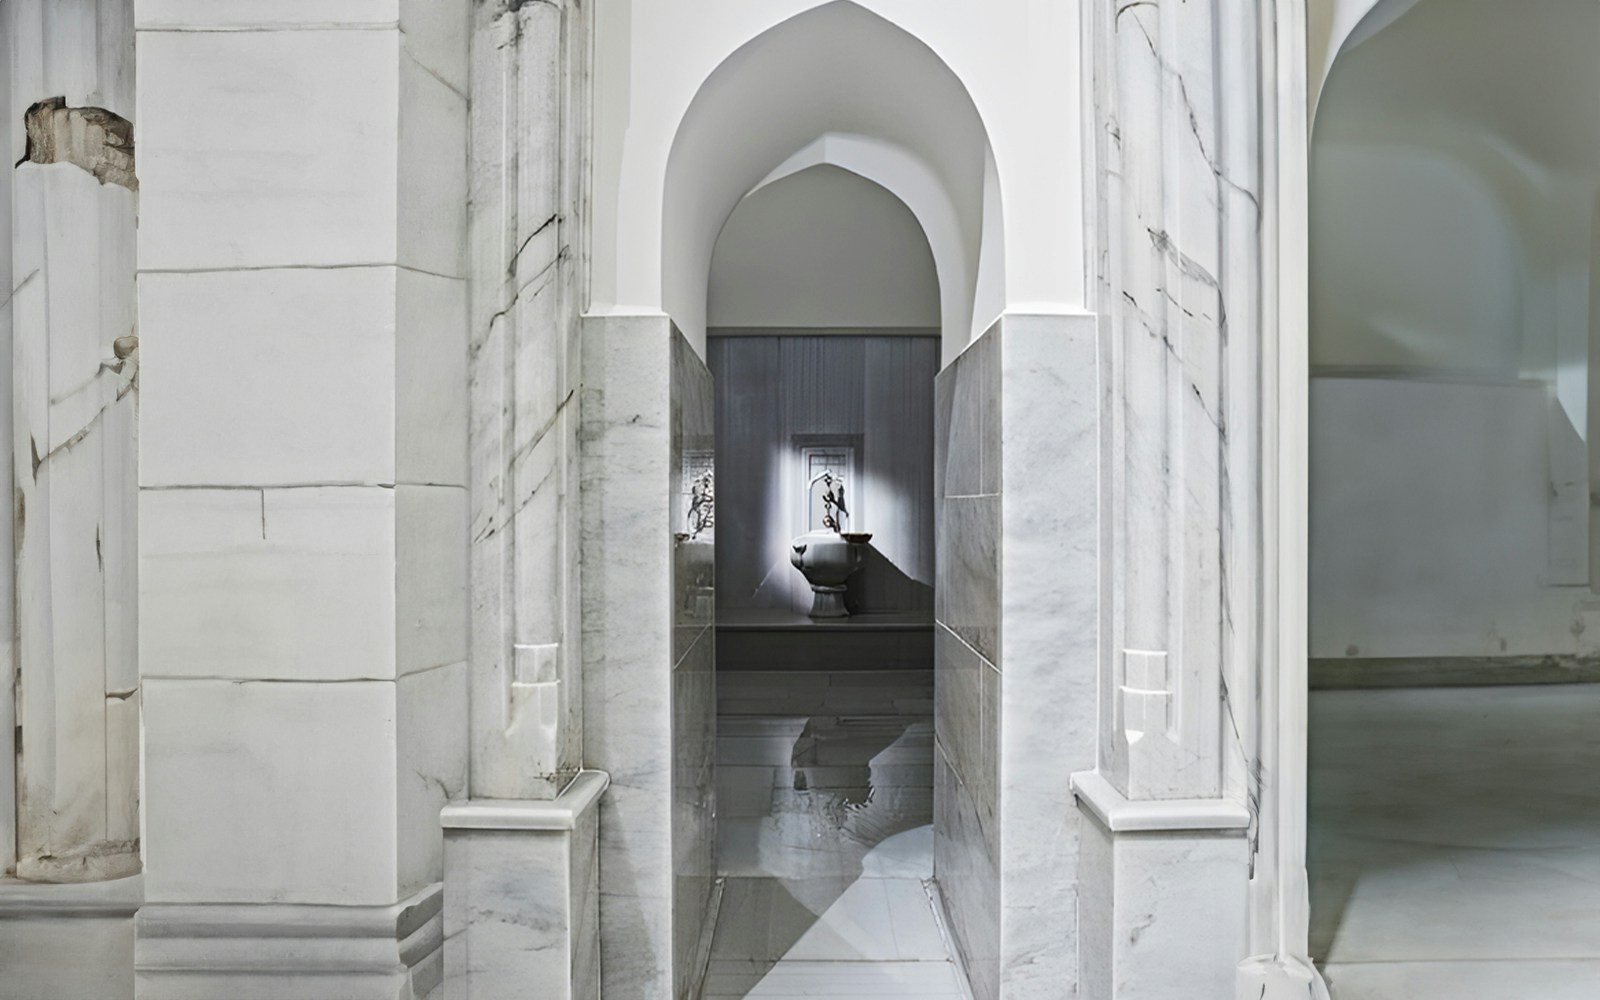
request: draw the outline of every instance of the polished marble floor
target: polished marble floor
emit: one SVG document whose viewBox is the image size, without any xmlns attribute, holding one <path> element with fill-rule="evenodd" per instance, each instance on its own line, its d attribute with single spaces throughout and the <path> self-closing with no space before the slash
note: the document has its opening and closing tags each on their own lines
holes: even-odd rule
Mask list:
<svg viewBox="0 0 1600 1000">
<path fill-rule="evenodd" d="M 949 953 L 932 895 L 932 677 L 928 672 L 807 672 L 801 674 L 744 672 L 719 675 L 718 767 L 719 863 L 725 883 L 703 1000 L 788 1000 L 792 998 L 965 1000 L 968 995 Z"/>
<path fill-rule="evenodd" d="M 1310 872 L 1312 883 L 1312 953 L 1322 961 L 1334 1000 L 1593 1000 L 1600 995 L 1600 684 L 1313 691 L 1310 736 Z"/>
</svg>

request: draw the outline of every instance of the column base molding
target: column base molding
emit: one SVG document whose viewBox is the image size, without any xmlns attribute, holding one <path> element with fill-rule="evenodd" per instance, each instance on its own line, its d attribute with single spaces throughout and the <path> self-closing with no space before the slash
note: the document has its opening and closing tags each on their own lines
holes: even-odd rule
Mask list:
<svg viewBox="0 0 1600 1000">
<path fill-rule="evenodd" d="M 0 877 L 0 994 L 19 997 L 92 997 L 107 1000 L 130 1000 L 134 995 L 134 918 L 143 901 L 143 875 L 103 882 L 59 884 Z"/>
<path fill-rule="evenodd" d="M 1248 959 L 1239 965 L 1238 984 L 1235 994 L 1236 1000 L 1329 1000 L 1329 991 L 1320 974 L 1309 962 L 1299 959 L 1280 959 L 1270 955 Z"/>
<path fill-rule="evenodd" d="M 272 996 L 278 1000 L 322 1000 L 335 996 L 349 1000 L 423 1000 L 441 983 L 443 974 L 443 886 L 437 882 L 406 900 L 387 906 L 349 906 L 294 904 L 146 904 L 136 918 L 135 977 L 138 1000 L 214 1000 L 218 997 Z"/>
<path fill-rule="evenodd" d="M 444 1000 L 600 1000 L 598 802 L 610 783 L 606 772 L 590 770 L 580 772 L 554 800 L 477 799 L 448 804 L 441 813 L 445 844 Z"/>
<path fill-rule="evenodd" d="M 1168 1000 L 1177 996 L 1223 997 L 1234 996 L 1240 960 L 1247 950 L 1250 813 L 1242 805 L 1223 799 L 1129 801 L 1096 771 L 1072 775 L 1072 786 L 1083 818 L 1079 870 L 1081 993 L 1097 1000 Z"/>
</svg>

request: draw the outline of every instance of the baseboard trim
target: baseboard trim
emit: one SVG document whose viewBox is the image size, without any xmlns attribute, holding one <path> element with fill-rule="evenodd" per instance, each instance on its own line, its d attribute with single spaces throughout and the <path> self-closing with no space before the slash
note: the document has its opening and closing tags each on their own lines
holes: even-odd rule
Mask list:
<svg viewBox="0 0 1600 1000">
<path fill-rule="evenodd" d="M 1308 661 L 1309 686 L 1313 690 L 1332 690 L 1600 683 L 1600 657 L 1567 655 L 1468 657 L 1384 657 L 1314 658 Z"/>
<path fill-rule="evenodd" d="M 405 1000 L 426 995 L 442 981 L 443 885 L 437 882 L 406 899 L 388 906 L 345 906 L 298 904 L 145 904 L 136 917 L 135 969 L 142 996 L 190 996 L 205 988 L 224 996 L 259 978 L 263 984 L 281 980 L 289 991 L 282 996 L 334 995 Z"/>
</svg>

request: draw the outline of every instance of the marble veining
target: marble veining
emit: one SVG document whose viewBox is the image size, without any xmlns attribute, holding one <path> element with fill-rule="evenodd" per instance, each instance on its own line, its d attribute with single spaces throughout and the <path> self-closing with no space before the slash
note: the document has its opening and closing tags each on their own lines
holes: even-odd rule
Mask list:
<svg viewBox="0 0 1600 1000">
<path fill-rule="evenodd" d="M 1007 315 L 940 375 L 936 398 L 939 445 L 940 588 L 936 595 L 936 878 L 944 894 L 951 929 L 979 1000 L 1000 995 L 1050 1000 L 1077 977 L 1077 948 L 1060 944 L 1075 939 L 1078 821 L 1060 767 L 1092 767 L 1095 742 L 1099 531 L 1096 465 L 1098 454 L 1097 339 L 1093 317 Z"/>
<path fill-rule="evenodd" d="M 696 596 L 707 584 L 710 563 L 678 556 L 691 489 L 683 475 L 685 454 L 710 451 L 712 432 L 710 374 L 664 316 L 586 319 L 582 445 L 584 491 L 584 608 L 585 760 L 613 778 L 600 810 L 600 884 L 602 979 L 622 995 L 684 996 L 693 988 L 694 965 L 714 879 L 715 791 L 712 781 L 715 727 L 714 650 L 710 605 Z"/>
</svg>

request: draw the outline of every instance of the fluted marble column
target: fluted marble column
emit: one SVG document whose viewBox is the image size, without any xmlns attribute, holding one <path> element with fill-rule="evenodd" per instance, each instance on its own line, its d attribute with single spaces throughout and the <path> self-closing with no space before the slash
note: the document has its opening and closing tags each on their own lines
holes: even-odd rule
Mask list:
<svg viewBox="0 0 1600 1000">
<path fill-rule="evenodd" d="M 137 356 L 133 276 L 137 181 L 134 174 L 131 4 L 109 0 L 63 8 L 33 0 L 10 8 L 4 38 L 13 58 L 6 117 L 12 134 L 10 191 L 11 447 L 15 538 L 15 601 L 5 600 L 7 616 L 15 610 L 17 652 L 16 822 L 3 824 L 18 840 L 6 867 L 24 878 L 56 882 L 101 881 L 139 871 L 138 749 L 139 689 L 134 612 Z"/>
<path fill-rule="evenodd" d="M 452 998 L 596 998 L 598 989 L 598 815 L 607 776 L 582 769 L 584 740 L 579 541 L 579 326 L 588 88 L 589 6 L 580 0 L 520 4 L 498 1 L 472 4 L 470 154 L 470 451 L 471 509 L 470 796 L 446 808 L 446 996 Z"/>
<path fill-rule="evenodd" d="M 1103 386 L 1102 491 L 1106 509 L 1098 768 L 1073 776 L 1080 808 L 1089 819 L 1080 867 L 1084 995 L 1095 1000 L 1234 995 L 1241 962 L 1260 947 L 1252 940 L 1252 879 L 1260 854 L 1262 682 L 1280 663 L 1267 626 L 1276 608 L 1268 557 L 1264 462 L 1275 457 L 1276 371 L 1270 367 L 1280 326 L 1277 277 L 1279 33 L 1303 29 L 1272 0 L 1225 0 L 1204 4 L 1105 0 L 1094 5 L 1094 87 L 1099 214 L 1097 219 Z"/>
<path fill-rule="evenodd" d="M 136 192 L 132 0 L 19 0 L 0 5 L 0 144 L 6 152 L 6 176 L 0 190 L 0 355 L 8 365 L 0 386 L 0 446 L 12 475 L 0 501 L 0 518 L 12 526 L 0 543 L 0 562 L 13 570 L 0 575 L 0 661 L 7 664 L 0 691 L 0 944 L 1 992 L 19 996 L 132 996 L 133 913 L 141 901 L 139 726 L 141 707 L 135 613 L 138 364 L 134 287 Z"/>
</svg>

